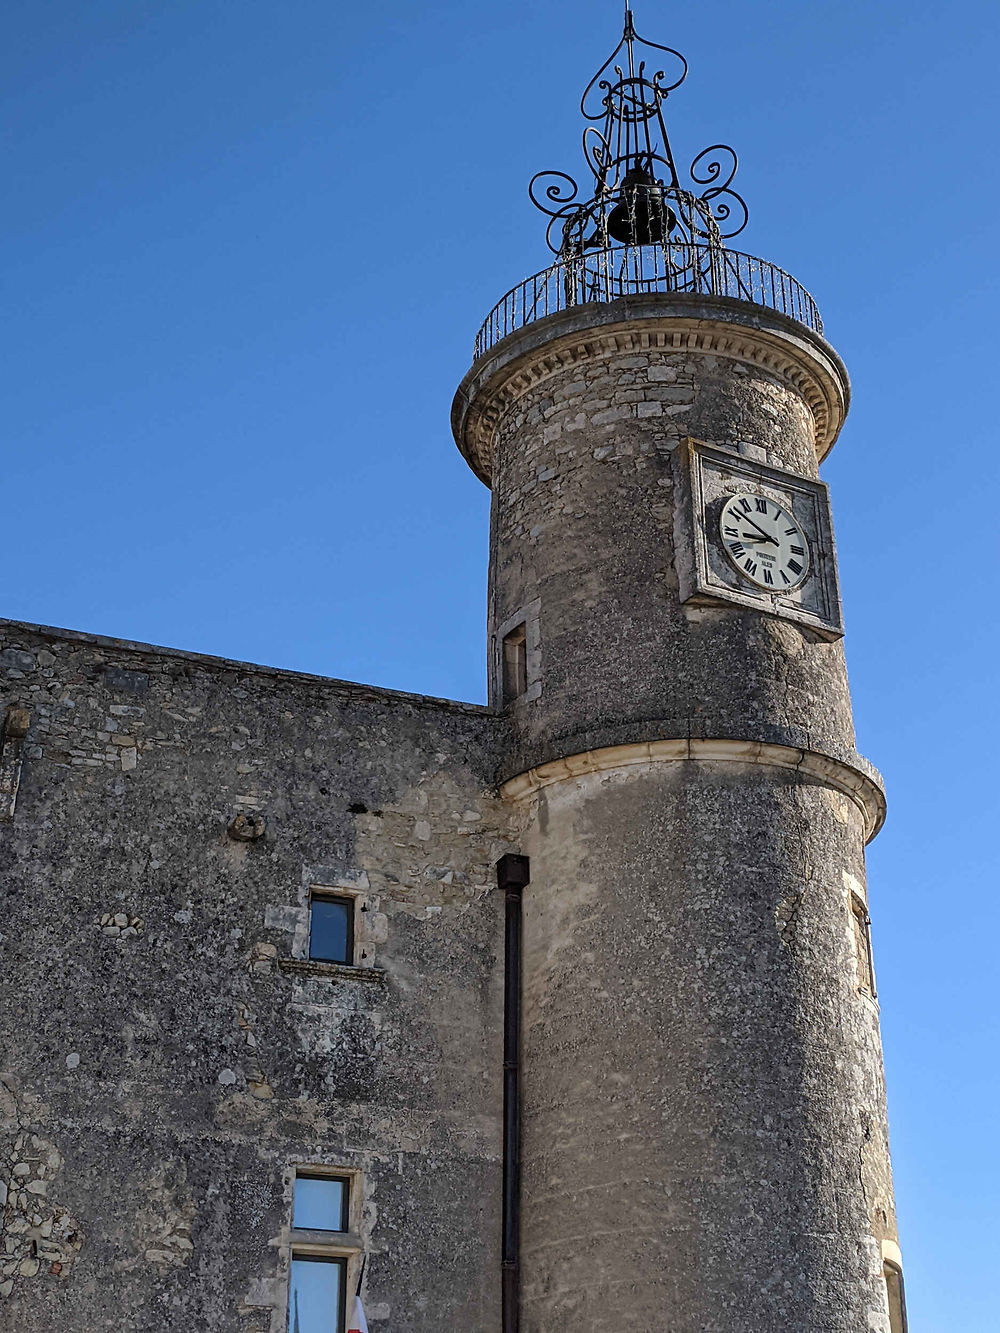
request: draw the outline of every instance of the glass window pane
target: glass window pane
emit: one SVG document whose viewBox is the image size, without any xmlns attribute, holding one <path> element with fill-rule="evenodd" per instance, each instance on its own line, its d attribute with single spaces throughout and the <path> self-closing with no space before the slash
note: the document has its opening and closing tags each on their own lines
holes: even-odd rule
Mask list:
<svg viewBox="0 0 1000 1333">
<path fill-rule="evenodd" d="M 297 1176 L 294 1187 L 293 1226 L 300 1229 L 316 1229 L 334 1231 L 347 1231 L 348 1180 L 342 1178 Z"/>
<path fill-rule="evenodd" d="M 289 1308 L 289 1333 L 342 1333 L 346 1260 L 293 1256 Z"/>
<path fill-rule="evenodd" d="M 314 898 L 311 905 L 310 936 L 310 958 L 325 961 L 352 963 L 352 902 L 342 899 Z"/>
</svg>

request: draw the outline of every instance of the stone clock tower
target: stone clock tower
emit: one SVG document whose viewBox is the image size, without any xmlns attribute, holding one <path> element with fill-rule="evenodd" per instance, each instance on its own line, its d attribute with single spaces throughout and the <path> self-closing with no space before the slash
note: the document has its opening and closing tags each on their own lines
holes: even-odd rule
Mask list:
<svg viewBox="0 0 1000 1333">
<path fill-rule="evenodd" d="M 454 406 L 454 433 L 468 463 L 492 491 L 488 707 L 0 618 L 0 882 L 4 895 L 0 1071 L 0 1327 L 26 1333 L 121 1333 L 209 1333 L 350 1333 L 358 1293 L 374 1333 L 906 1333 L 863 852 L 885 815 L 879 774 L 855 751 L 829 496 L 817 470 L 845 421 L 849 380 L 807 291 L 777 266 L 732 247 L 746 220 L 731 150 L 714 144 L 679 171 L 662 113 L 687 71 L 678 53 L 640 41 L 627 12 L 623 40 L 583 95 L 588 191 L 560 172 L 535 179 L 530 194 L 548 216 L 552 265 L 514 288 L 488 316 Z"/>
<path fill-rule="evenodd" d="M 905 1317 L 889 1162 L 878 1012 L 869 938 L 864 849 L 885 815 L 879 774 L 855 751 L 829 500 L 817 468 L 836 440 L 848 409 L 849 381 L 808 293 L 781 268 L 728 247 L 747 220 L 731 150 L 715 144 L 679 173 L 661 113 L 687 72 L 679 53 L 640 41 L 627 12 L 624 39 L 583 95 L 585 157 L 595 179 L 590 198 L 561 172 L 534 180 L 531 196 L 548 215 L 553 265 L 512 290 L 487 319 L 452 412 L 459 448 L 493 494 L 490 592 L 491 700 L 510 720 L 501 791 L 520 815 L 531 878 L 523 899 L 519 1299 L 507 1322 L 530 1333 L 595 1333 L 610 1326 L 649 1333 L 903 1333 Z"/>
</svg>

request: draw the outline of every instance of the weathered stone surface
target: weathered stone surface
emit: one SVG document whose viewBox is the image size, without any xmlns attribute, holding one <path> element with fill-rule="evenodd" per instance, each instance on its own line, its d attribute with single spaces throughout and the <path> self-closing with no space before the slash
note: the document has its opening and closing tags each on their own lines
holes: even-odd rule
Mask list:
<svg viewBox="0 0 1000 1333">
<path fill-rule="evenodd" d="M 534 630 L 541 662 L 539 694 L 515 700 L 502 772 L 529 820 L 520 847 L 531 859 L 531 884 L 524 897 L 523 1327 L 526 1333 L 600 1333 L 610 1318 L 637 1333 L 889 1333 L 881 1243 L 895 1240 L 877 1012 L 858 969 L 851 894 L 864 893 L 864 842 L 880 820 L 877 777 L 856 753 L 842 648 L 791 622 L 734 606 L 682 604 L 677 581 L 677 517 L 687 436 L 811 478 L 848 394 L 834 354 L 755 311 L 708 309 L 694 322 L 687 297 L 579 307 L 505 340 L 468 374 L 455 404 L 457 434 L 471 462 L 493 480 L 490 623 L 496 640 L 521 620 Z M 501 699 L 496 641 L 491 697 Z"/>
<path fill-rule="evenodd" d="M 594 307 L 597 327 L 582 345 L 559 356 L 545 341 L 527 354 L 518 335 L 493 351 L 494 377 L 472 371 L 459 397 L 473 395 L 455 415 L 461 432 L 495 413 L 491 447 L 493 492 L 491 622 L 496 628 L 540 598 L 543 620 L 544 702 L 513 711 L 519 741 L 505 768 L 511 774 L 552 758 L 603 746 L 671 736 L 738 736 L 813 748 L 849 758 L 855 750 L 843 650 L 796 626 L 741 608 L 683 606 L 679 601 L 674 544 L 683 438 L 690 436 L 737 452 L 757 450 L 763 462 L 814 477 L 816 423 L 808 401 L 787 374 L 736 356 L 709 355 L 692 345 L 638 348 L 651 340 L 644 322 L 632 320 L 605 332 L 603 307 Z M 667 424 L 636 409 L 659 395 L 683 399 Z M 656 306 L 663 340 L 669 344 L 669 297 Z M 755 347 L 754 316 L 749 315 L 744 340 Z M 545 438 L 555 425 L 575 428 L 552 441 Z M 577 325 L 585 326 L 589 307 L 572 312 Z M 522 337 L 531 346 L 541 336 L 531 328 Z"/>
<path fill-rule="evenodd" d="M 860 991 L 840 866 L 863 872 L 863 833 L 855 807 L 838 793 L 760 768 L 671 764 L 586 777 L 547 788 L 522 847 L 530 854 L 535 892 L 526 895 L 525 1294 L 529 1329 L 600 1328 L 591 1311 L 623 1300 L 631 1327 L 692 1333 L 705 1328 L 849 1331 L 878 1326 L 884 1303 L 878 1240 L 894 1234 L 875 1006 Z"/>
<path fill-rule="evenodd" d="M 0 1322 L 23 1333 L 96 1333 L 124 1326 L 149 1333 L 285 1329 L 291 1175 L 296 1164 L 319 1163 L 361 1170 L 368 1296 L 392 1329 L 491 1328 L 497 1319 L 502 907 L 496 900 L 493 863 L 511 847 L 508 811 L 494 793 L 496 719 L 484 709 L 3 622 L 0 661 L 20 674 L 0 676 L 0 705 L 29 706 L 36 756 L 24 763 L 15 821 L 2 829 L 0 872 L 5 889 L 4 1078 L 0 1100 L 0 1179 L 13 1182 L 4 1235 L 14 1244 Z M 310 884 L 367 884 L 358 941 L 368 968 L 299 976 L 275 965 L 303 954 Z M 267 811 L 267 837 L 235 842 L 226 833 L 235 810 Z"/>
</svg>

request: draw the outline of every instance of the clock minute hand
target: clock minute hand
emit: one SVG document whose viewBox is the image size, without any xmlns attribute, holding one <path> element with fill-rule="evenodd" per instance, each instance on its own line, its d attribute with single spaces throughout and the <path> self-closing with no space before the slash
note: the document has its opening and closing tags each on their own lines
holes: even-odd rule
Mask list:
<svg viewBox="0 0 1000 1333">
<path fill-rule="evenodd" d="M 747 522 L 757 529 L 757 531 L 761 533 L 764 539 L 778 546 L 779 544 L 776 539 L 772 536 L 768 534 L 751 518 L 747 515 L 743 515 L 743 521 Z"/>
</svg>

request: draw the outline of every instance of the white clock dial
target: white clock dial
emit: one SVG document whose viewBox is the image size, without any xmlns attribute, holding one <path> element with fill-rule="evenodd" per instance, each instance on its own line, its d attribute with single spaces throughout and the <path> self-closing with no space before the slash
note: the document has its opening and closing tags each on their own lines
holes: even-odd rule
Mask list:
<svg viewBox="0 0 1000 1333">
<path fill-rule="evenodd" d="M 788 511 L 770 497 L 757 493 L 731 496 L 723 507 L 720 517 L 720 535 L 727 556 L 743 577 L 759 587 L 774 592 L 787 591 L 800 585 L 807 576 L 810 564 L 809 545 L 801 526 Z"/>
</svg>

